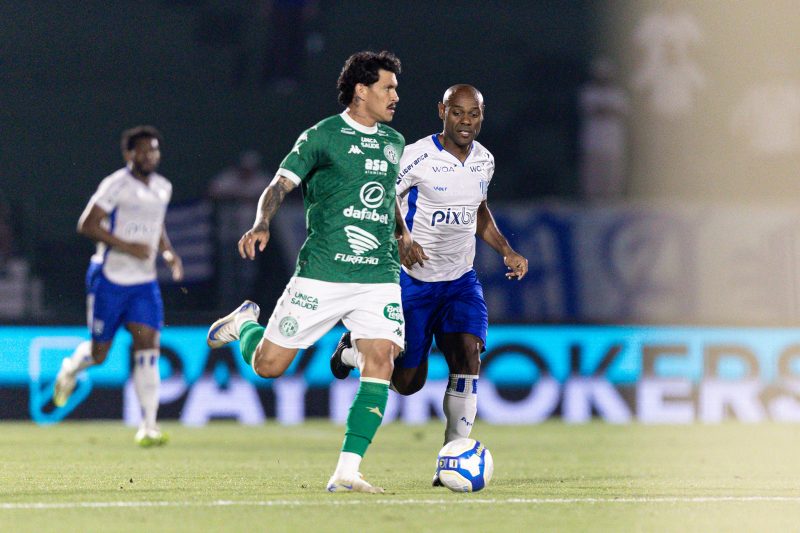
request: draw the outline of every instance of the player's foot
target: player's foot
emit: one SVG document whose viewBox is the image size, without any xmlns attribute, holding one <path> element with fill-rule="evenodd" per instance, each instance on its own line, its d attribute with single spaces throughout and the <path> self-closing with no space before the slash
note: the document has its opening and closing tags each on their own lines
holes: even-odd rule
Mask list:
<svg viewBox="0 0 800 533">
<path fill-rule="evenodd" d="M 438 472 L 434 474 L 432 482 L 432 486 L 435 487 L 440 487 L 444 486 L 439 478 Z"/>
<path fill-rule="evenodd" d="M 161 446 L 167 443 L 169 439 L 168 435 L 155 428 L 147 429 L 143 427 L 140 427 L 135 436 L 135 441 L 139 446 L 147 448 L 148 447 Z"/>
<path fill-rule="evenodd" d="M 210 348 L 218 348 L 239 338 L 239 329 L 238 325 L 245 321 L 250 320 L 257 322 L 260 312 L 259 306 L 255 303 L 246 299 L 238 308 L 226 316 L 217 320 L 211 326 L 207 334 L 207 343 Z"/>
<path fill-rule="evenodd" d="M 56 379 L 53 396 L 53 404 L 57 407 L 62 407 L 66 404 L 76 385 L 76 376 L 74 375 L 72 362 L 70 358 L 63 358 L 60 369 Z"/>
<path fill-rule="evenodd" d="M 362 473 L 357 473 L 355 478 L 351 479 L 345 479 L 332 476 L 328 482 L 326 489 L 329 492 L 352 492 L 375 493 L 385 493 L 384 488 L 373 486 L 364 479 Z"/>
<path fill-rule="evenodd" d="M 343 362 L 341 357 L 344 349 L 352 347 L 350 332 L 348 331 L 342 335 L 336 348 L 330 359 L 330 366 L 333 376 L 338 379 L 346 379 L 354 367 L 348 365 Z"/>
</svg>

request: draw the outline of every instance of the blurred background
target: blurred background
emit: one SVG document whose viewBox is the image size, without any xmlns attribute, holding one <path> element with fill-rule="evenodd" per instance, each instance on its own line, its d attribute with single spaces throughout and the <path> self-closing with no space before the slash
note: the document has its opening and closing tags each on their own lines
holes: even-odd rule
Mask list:
<svg viewBox="0 0 800 533">
<path fill-rule="evenodd" d="M 398 113 L 392 124 L 409 142 L 441 130 L 435 107 L 447 86 L 471 83 L 484 93 L 487 115 L 479 140 L 496 155 L 497 169 L 489 191 L 490 206 L 511 243 L 530 260 L 530 275 L 520 284 L 506 282 L 501 258 L 482 246 L 475 260 L 495 325 L 632 325 L 649 334 L 658 327 L 793 328 L 800 319 L 800 179 L 800 62 L 797 55 L 800 11 L 792 0 L 704 0 L 432 1 L 403 4 L 376 1 L 274 0 L 112 0 L 76 2 L 0 2 L 0 121 L 0 322 L 16 325 L 82 326 L 85 314 L 83 277 L 94 245 L 75 233 L 78 216 L 101 179 L 122 166 L 118 137 L 124 128 L 144 123 L 156 125 L 165 136 L 161 171 L 175 186 L 167 228 L 187 267 L 187 279 L 178 286 L 162 278 L 168 326 L 204 326 L 246 297 L 270 307 L 293 271 L 295 255 L 305 236 L 299 191 L 280 208 L 270 248 L 256 264 L 238 260 L 234 243 L 253 221 L 256 199 L 301 130 L 338 111 L 335 82 L 346 56 L 359 49 L 392 50 L 403 62 Z M 762 338 L 734 335 L 774 377 L 795 367 L 777 369 L 780 354 L 793 353 L 794 337 L 762 356 Z M 674 337 L 697 352 L 691 378 L 703 374 L 704 344 L 676 333 Z M 749 358 L 742 368 L 734 364 L 733 376 L 759 374 Z M 599 361 L 613 341 L 595 347 Z"/>
</svg>

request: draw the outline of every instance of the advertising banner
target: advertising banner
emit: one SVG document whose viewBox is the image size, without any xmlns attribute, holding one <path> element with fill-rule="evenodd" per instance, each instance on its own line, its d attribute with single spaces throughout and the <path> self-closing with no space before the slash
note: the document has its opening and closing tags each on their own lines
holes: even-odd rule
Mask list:
<svg viewBox="0 0 800 533">
<path fill-rule="evenodd" d="M 597 418 L 613 423 L 716 423 L 725 420 L 800 422 L 800 329 L 765 329 L 614 326 L 498 326 L 491 326 L 478 388 L 478 414 L 481 419 L 495 424 L 533 424 L 555 417 L 574 424 Z M 160 419 L 179 419 L 183 424 L 199 426 L 215 419 L 234 419 L 243 424 L 259 424 L 271 419 L 284 424 L 297 424 L 308 418 L 326 418 L 343 423 L 359 382 L 355 377 L 340 381 L 332 378 L 327 361 L 342 331 L 332 331 L 309 349 L 300 352 L 285 376 L 275 380 L 259 379 L 241 359 L 236 342 L 217 351 L 206 348 L 204 327 L 168 327 L 163 332 L 160 365 L 162 377 Z M 120 419 L 131 425 L 138 424 L 140 414 L 130 376 L 130 338 L 120 334 L 106 362 L 81 375 L 74 393 L 65 407 L 56 409 L 51 401 L 53 383 L 61 362 L 84 337 L 83 327 L 0 327 L 0 419 L 30 419 L 45 425 L 67 419 Z M 442 355 L 433 350 L 426 387 L 408 398 L 392 393 L 384 420 L 417 424 L 442 416 L 442 399 L 447 383 L 448 371 Z"/>
</svg>

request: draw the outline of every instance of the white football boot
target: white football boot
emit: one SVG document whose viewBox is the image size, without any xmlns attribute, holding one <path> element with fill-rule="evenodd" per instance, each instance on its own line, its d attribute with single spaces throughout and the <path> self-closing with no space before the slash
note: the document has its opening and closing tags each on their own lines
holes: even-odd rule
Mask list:
<svg viewBox="0 0 800 533">
<path fill-rule="evenodd" d="M 253 321 L 257 323 L 260 312 L 259 306 L 255 303 L 246 299 L 238 308 L 226 316 L 215 321 L 208 330 L 207 337 L 207 343 L 210 348 L 218 348 L 226 344 L 239 339 L 239 329 L 242 323 L 246 321 Z"/>
<path fill-rule="evenodd" d="M 67 357 L 62 360 L 61 366 L 55 382 L 53 397 L 53 404 L 57 407 L 62 407 L 66 404 L 76 385 L 76 376 L 74 372 L 73 365 L 71 358 Z"/>
<path fill-rule="evenodd" d="M 161 446 L 167 443 L 169 439 L 168 435 L 162 432 L 157 428 L 147 428 L 143 425 L 139 427 L 139 428 L 135 436 L 135 441 L 139 446 L 144 447 Z"/>
<path fill-rule="evenodd" d="M 326 489 L 329 492 L 353 492 L 372 493 L 374 494 L 386 492 L 382 487 L 373 486 L 364 479 L 362 473 L 357 473 L 355 478 L 351 479 L 336 478 L 332 476 L 328 482 Z"/>
</svg>

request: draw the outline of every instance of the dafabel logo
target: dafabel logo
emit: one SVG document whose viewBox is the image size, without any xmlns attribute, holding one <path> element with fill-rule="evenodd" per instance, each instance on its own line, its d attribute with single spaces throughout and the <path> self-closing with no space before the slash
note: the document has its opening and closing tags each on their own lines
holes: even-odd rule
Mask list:
<svg viewBox="0 0 800 533">
<path fill-rule="evenodd" d="M 373 181 L 363 185 L 360 191 L 360 200 L 365 207 L 358 209 L 352 205 L 345 208 L 342 213 L 345 217 L 376 222 L 383 224 L 389 224 L 388 213 L 380 213 L 374 209 L 380 206 L 383 202 L 385 195 L 385 190 L 382 184 Z"/>
</svg>

